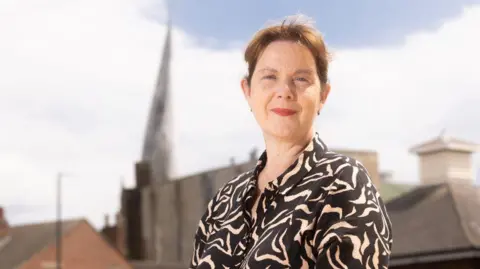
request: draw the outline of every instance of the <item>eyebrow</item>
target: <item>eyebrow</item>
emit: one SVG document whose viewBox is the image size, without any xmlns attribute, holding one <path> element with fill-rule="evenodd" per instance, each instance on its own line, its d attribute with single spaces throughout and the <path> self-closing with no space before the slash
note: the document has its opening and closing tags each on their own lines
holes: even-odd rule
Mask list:
<svg viewBox="0 0 480 269">
<path fill-rule="evenodd" d="M 314 71 L 310 69 L 300 69 L 296 71 L 295 74 L 309 74 L 309 75 L 314 73 Z"/>
<path fill-rule="evenodd" d="M 261 69 L 260 68 L 259 72 L 263 72 L 267 71 L 272 72 L 276 72 L 274 73 L 279 72 L 275 69 L 270 67 L 266 67 Z"/>
<path fill-rule="evenodd" d="M 315 72 L 311 69 L 300 69 L 293 72 L 296 74 L 312 74 Z M 262 73 L 267 71 L 276 73 L 279 72 L 275 69 L 270 67 L 267 67 L 259 69 L 259 72 L 263 72 Z"/>
</svg>

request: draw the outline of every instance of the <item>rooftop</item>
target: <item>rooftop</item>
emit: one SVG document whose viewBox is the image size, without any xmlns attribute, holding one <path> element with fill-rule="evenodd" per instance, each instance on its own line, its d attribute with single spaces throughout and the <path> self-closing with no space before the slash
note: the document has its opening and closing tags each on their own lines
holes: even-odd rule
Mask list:
<svg viewBox="0 0 480 269">
<path fill-rule="evenodd" d="M 0 268 L 15 268 L 23 262 L 27 260 L 40 250 L 49 244 L 55 242 L 56 228 L 56 222 L 44 222 L 46 223 L 31 224 L 15 226 L 11 226 L 8 231 L 8 234 L 0 238 Z M 62 226 L 62 233 L 67 233 L 80 223 L 86 220 L 81 219 L 77 220 L 73 220 L 63 221 Z"/>
<path fill-rule="evenodd" d="M 433 139 L 423 143 L 415 146 L 410 149 L 410 153 L 415 153 L 420 155 L 425 154 L 446 150 L 463 152 L 470 153 L 476 152 L 480 150 L 480 145 L 475 143 L 459 139 L 447 135 L 443 131 L 439 136 Z"/>
<path fill-rule="evenodd" d="M 393 238 L 394 244 L 392 256 L 392 265 L 408 264 L 413 258 L 417 262 L 432 255 L 437 255 L 435 259 L 438 260 L 451 254 L 466 251 L 474 251 L 473 255 L 480 257 L 480 214 L 478 214 L 480 207 L 480 188 L 467 183 L 452 181 L 433 185 L 425 185 L 417 187 L 411 191 L 387 203 L 386 206 L 393 224 Z"/>
</svg>

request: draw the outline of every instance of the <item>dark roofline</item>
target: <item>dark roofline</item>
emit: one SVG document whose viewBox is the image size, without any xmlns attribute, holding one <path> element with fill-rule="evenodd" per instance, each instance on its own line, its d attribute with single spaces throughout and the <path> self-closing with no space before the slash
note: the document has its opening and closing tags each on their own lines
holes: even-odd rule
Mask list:
<svg viewBox="0 0 480 269">
<path fill-rule="evenodd" d="M 410 202 L 413 200 L 423 200 L 427 196 L 433 191 L 439 188 L 445 187 L 446 183 L 442 182 L 443 183 L 439 183 L 427 185 L 420 185 L 401 195 L 392 199 L 384 204 L 389 212 L 398 212 L 408 210 L 408 208 L 405 208 L 405 204 L 412 206 Z"/>
<path fill-rule="evenodd" d="M 420 264 L 436 262 L 457 260 L 471 258 L 480 258 L 480 248 L 458 248 L 460 249 L 455 249 L 443 251 L 426 252 L 422 253 L 410 254 L 405 255 L 393 256 L 390 259 L 389 266 L 400 266 L 416 264 Z"/>
</svg>

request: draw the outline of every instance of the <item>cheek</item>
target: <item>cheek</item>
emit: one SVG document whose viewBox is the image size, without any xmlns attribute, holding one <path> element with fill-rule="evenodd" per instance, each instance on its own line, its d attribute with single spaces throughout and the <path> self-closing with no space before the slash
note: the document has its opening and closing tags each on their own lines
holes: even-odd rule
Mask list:
<svg viewBox="0 0 480 269">
<path fill-rule="evenodd" d="M 314 112 L 315 113 L 318 108 L 320 100 L 320 94 L 314 91 L 310 91 L 312 92 L 307 92 L 303 95 L 299 96 L 299 102 L 305 112 L 308 113 Z"/>
<path fill-rule="evenodd" d="M 264 111 L 267 107 L 269 102 L 271 99 L 272 94 L 268 94 L 270 93 L 268 91 L 264 91 L 258 90 L 256 92 L 252 94 L 251 99 L 251 103 L 253 107 L 258 112 Z"/>
</svg>

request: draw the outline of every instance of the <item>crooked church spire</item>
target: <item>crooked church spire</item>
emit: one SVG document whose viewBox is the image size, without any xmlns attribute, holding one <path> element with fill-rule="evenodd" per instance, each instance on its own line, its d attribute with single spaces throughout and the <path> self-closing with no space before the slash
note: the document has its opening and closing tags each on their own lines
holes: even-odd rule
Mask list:
<svg viewBox="0 0 480 269">
<path fill-rule="evenodd" d="M 172 124 L 171 118 L 170 81 L 171 43 L 171 22 L 169 18 L 167 26 L 167 32 L 159 71 L 147 123 L 145 137 L 142 154 L 142 161 L 146 161 L 150 163 L 154 182 L 159 182 L 167 179 L 170 174 L 171 136 Z"/>
</svg>

